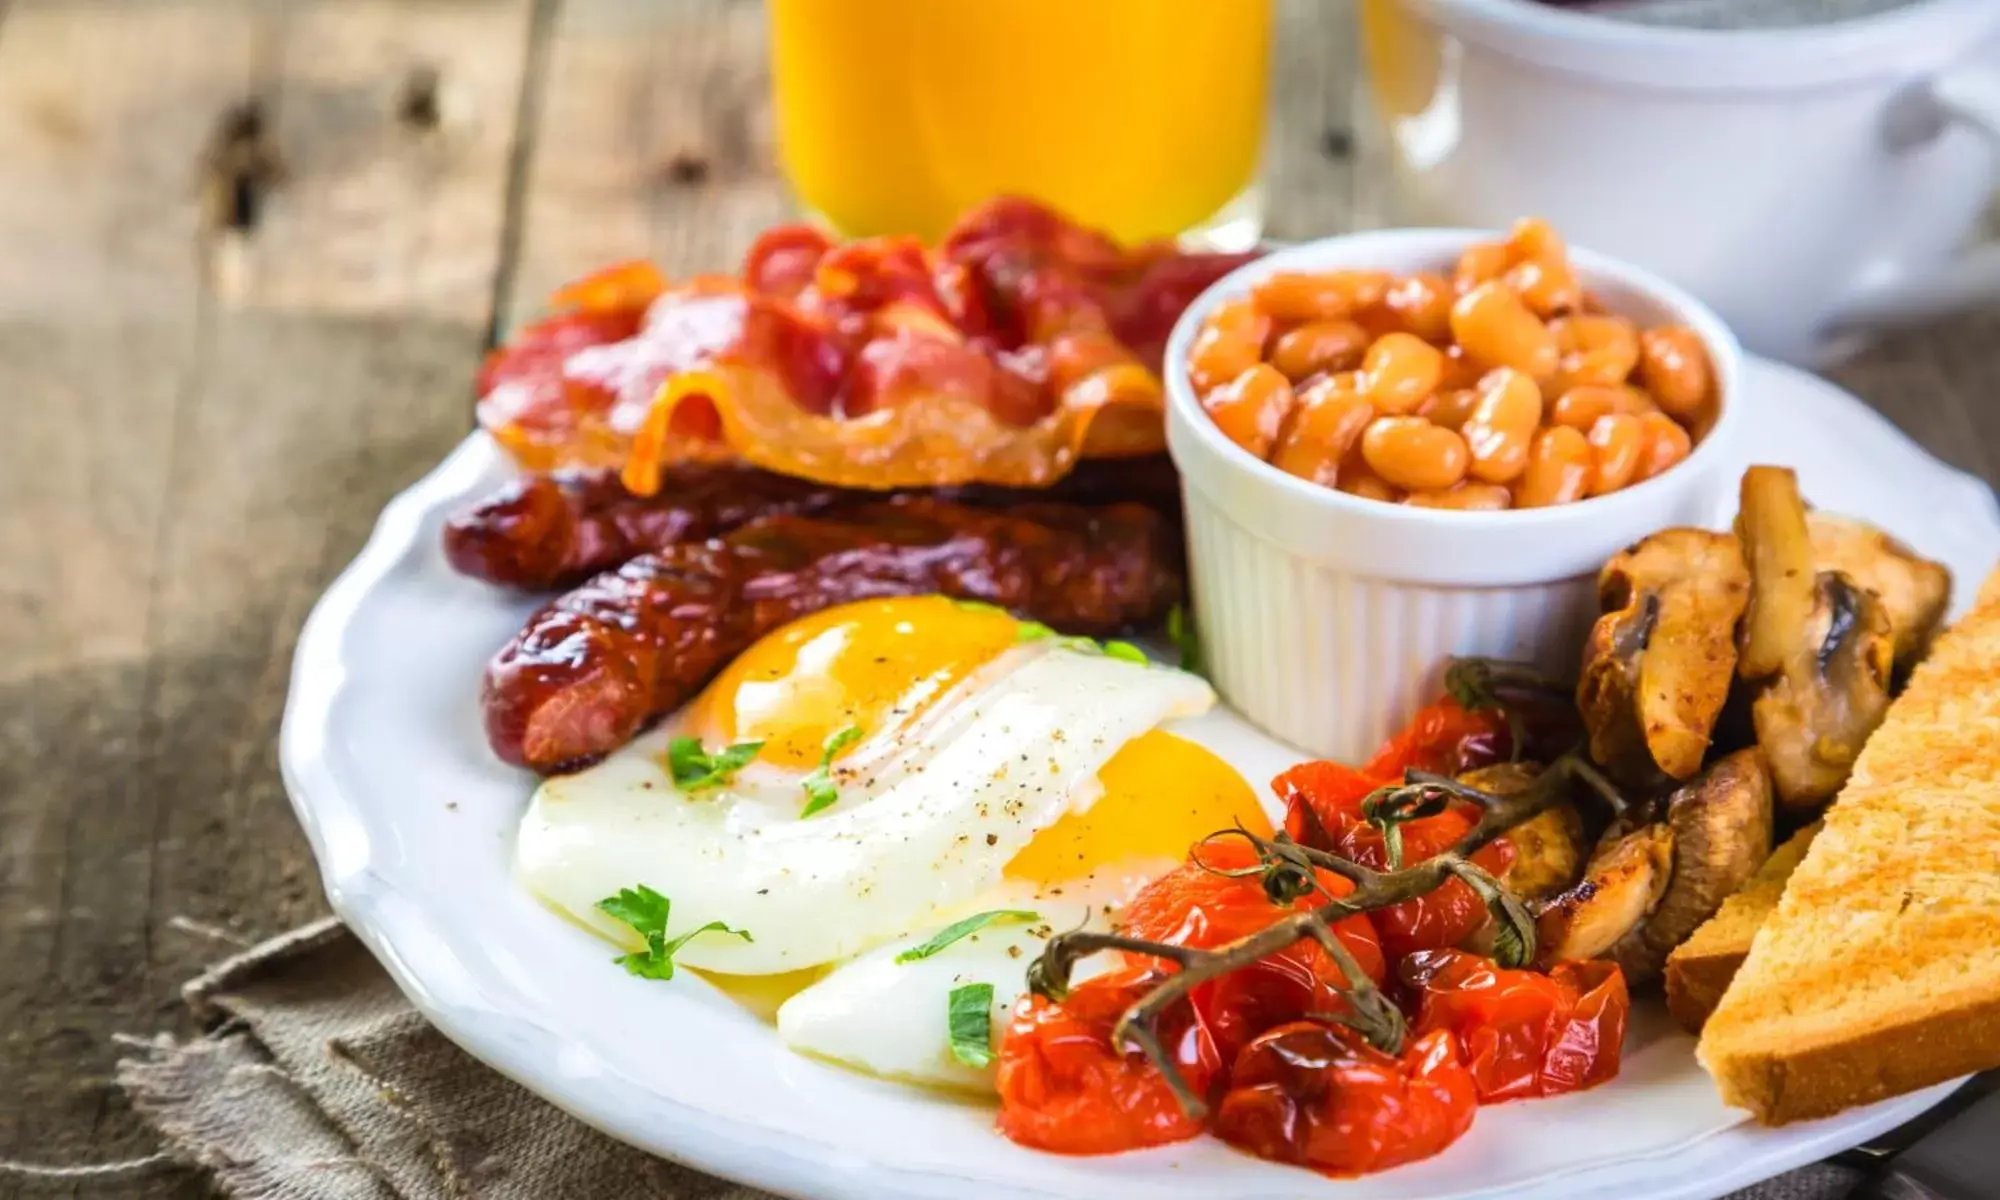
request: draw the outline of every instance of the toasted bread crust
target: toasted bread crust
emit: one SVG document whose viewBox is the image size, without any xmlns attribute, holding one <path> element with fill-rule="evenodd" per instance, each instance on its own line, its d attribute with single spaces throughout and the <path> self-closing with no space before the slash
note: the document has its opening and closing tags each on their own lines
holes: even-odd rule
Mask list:
<svg viewBox="0 0 2000 1200">
<path fill-rule="evenodd" d="M 1690 1033 L 1699 1034 L 1747 956 L 1747 944 L 1741 948 L 1710 954 L 1675 955 L 1670 957 L 1665 974 L 1665 996 L 1670 1013 L 1681 1027 Z"/>
<path fill-rule="evenodd" d="M 2000 766 L 2000 573 L 1988 579 L 1972 612 L 1941 638 L 1867 744 L 1852 775 L 1703 1031 L 1698 1057 L 1716 1080 L 1725 1100 L 1772 1124 L 1814 1118 L 2000 1065 Z"/>
<path fill-rule="evenodd" d="M 1798 831 L 1776 849 L 1741 890 L 1724 901 L 1722 909 L 1669 955 L 1665 975 L 1665 993 L 1670 1012 L 1685 1031 L 1699 1034 L 1749 952 L 1753 937 L 1777 906 L 1787 880 L 1802 860 L 1819 828 L 1817 822 Z"/>
<path fill-rule="evenodd" d="M 1725 1103 L 1751 1111 L 1761 1123 L 1775 1125 L 1827 1116 L 2000 1065 L 2000 995 L 1966 998 L 1964 1003 L 1821 1044 L 1732 1053 L 1717 1062 L 1702 1060 L 1715 1077 Z"/>
</svg>

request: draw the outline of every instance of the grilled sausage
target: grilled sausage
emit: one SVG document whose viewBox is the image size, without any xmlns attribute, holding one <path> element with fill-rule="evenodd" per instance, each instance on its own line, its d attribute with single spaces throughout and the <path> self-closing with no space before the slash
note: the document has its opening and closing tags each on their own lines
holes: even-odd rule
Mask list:
<svg viewBox="0 0 2000 1200">
<path fill-rule="evenodd" d="M 606 755 L 656 719 L 684 703 L 721 667 L 768 631 L 806 614 L 851 600 L 932 593 L 997 604 L 1067 632 L 1099 635 L 1157 619 L 1180 595 L 1182 575 L 1178 534 L 1170 520 L 1146 506 L 1022 505 L 992 512 L 922 496 L 858 504 L 835 515 L 762 517 L 720 538 L 641 555 L 550 603 L 491 661 L 481 697 L 489 742 L 501 759 L 545 773 L 576 769 Z"/>
<path fill-rule="evenodd" d="M 626 490 L 614 471 L 516 479 L 448 519 L 443 536 L 446 557 L 458 572 L 496 584 L 528 590 L 568 588 L 644 553 L 719 536 L 765 516 L 820 513 L 883 500 L 883 494 L 827 486 L 740 465 L 682 464 L 669 470 L 657 495 L 639 497 Z M 1158 455 L 1126 460 L 1088 460 L 1050 490 L 1035 492 L 980 486 L 940 490 L 932 494 L 984 508 L 1000 508 L 1042 500 L 1090 504 L 1136 501 L 1173 515 L 1178 511 L 1178 479 L 1168 458 Z"/>
</svg>

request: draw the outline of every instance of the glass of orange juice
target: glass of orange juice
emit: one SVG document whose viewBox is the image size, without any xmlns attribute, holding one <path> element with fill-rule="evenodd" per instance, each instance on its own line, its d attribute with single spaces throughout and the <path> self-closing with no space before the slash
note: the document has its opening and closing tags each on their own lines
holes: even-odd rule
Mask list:
<svg viewBox="0 0 2000 1200">
<path fill-rule="evenodd" d="M 772 60 L 781 158 L 800 202 L 836 229 L 851 236 L 910 232 L 934 239 L 966 208 L 1000 193 L 1032 196 L 1123 240 L 1180 236 L 1221 249 L 1247 248 L 1262 231 L 1257 177 L 1265 115 L 1272 0 L 770 0 Z"/>
</svg>

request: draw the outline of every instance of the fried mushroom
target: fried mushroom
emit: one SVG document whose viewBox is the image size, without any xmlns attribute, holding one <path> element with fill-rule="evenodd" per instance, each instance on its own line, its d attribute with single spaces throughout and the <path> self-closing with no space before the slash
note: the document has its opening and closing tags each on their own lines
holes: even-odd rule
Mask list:
<svg viewBox="0 0 2000 1200">
<path fill-rule="evenodd" d="M 1738 673 L 1759 688 L 1751 704 L 1752 721 L 1780 803 L 1791 810 L 1808 811 L 1837 794 L 1861 749 L 1887 711 L 1895 642 L 1886 606 L 1845 572 L 1817 570 L 1804 506 L 1792 470 L 1754 466 L 1744 475 L 1737 529 L 1751 573 L 1750 601 L 1743 624 Z"/>
<path fill-rule="evenodd" d="M 1565 889 L 1576 879 L 1582 867 L 1587 844 L 1583 816 L 1573 802 L 1564 800 L 1509 830 L 1506 835 L 1514 850 L 1513 860 L 1498 880 L 1522 900 L 1535 901 Z M 1492 795 L 1507 796 L 1524 789 L 1543 770 L 1537 763 L 1513 762 L 1483 767 L 1459 776 L 1460 781 Z"/>
<path fill-rule="evenodd" d="M 1668 801 L 1665 823 L 1672 833 L 1672 877 L 1666 890 L 1648 917 L 1618 940 L 1606 954 L 1621 966 L 1629 983 L 1641 983 L 1659 976 L 1670 953 L 1717 911 L 1725 898 L 1739 890 L 1772 851 L 1773 804 L 1769 779 L 1761 753 L 1753 747 L 1719 759 L 1698 780 L 1677 790 Z"/>
<path fill-rule="evenodd" d="M 1769 779 L 1761 753 L 1753 747 L 1720 759 L 1696 780 L 1674 791 L 1658 820 L 1610 832 L 1577 884 L 1546 903 L 1536 919 L 1540 961 L 1545 966 L 1559 961 L 1606 957 L 1618 963 L 1630 984 L 1641 984 L 1659 976 L 1668 954 L 1719 908 L 1723 900 L 1740 888 L 1768 856 L 1772 844 L 1773 806 Z"/>
<path fill-rule="evenodd" d="M 1557 962 L 1597 958 L 1607 953 L 1654 912 L 1671 884 L 1675 836 L 1667 824 L 1657 821 L 1634 829 L 1613 826 L 1586 866 L 1582 880 L 1545 903 L 1536 916 L 1537 964 L 1545 968 Z"/>
<path fill-rule="evenodd" d="M 1591 756 L 1615 779 L 1632 789 L 1648 789 L 1662 779 L 1685 780 L 1699 771 L 1714 724 L 1728 694 L 1737 655 L 1735 630 L 1749 596 L 1750 580 L 1736 537 L 1688 527 L 1659 531 L 1611 558 L 1599 577 L 1600 615 L 1587 642 L 1576 698 L 1588 731 Z"/>
<path fill-rule="evenodd" d="M 1951 574 L 1941 563 L 1923 558 L 1906 545 L 1866 522 L 1818 510 L 1809 510 L 1806 519 L 1815 567 L 1820 573 L 1839 572 L 1876 597 L 1890 625 L 1896 671 L 1905 672 L 1921 658 L 1941 625 L 1950 599 Z"/>
</svg>

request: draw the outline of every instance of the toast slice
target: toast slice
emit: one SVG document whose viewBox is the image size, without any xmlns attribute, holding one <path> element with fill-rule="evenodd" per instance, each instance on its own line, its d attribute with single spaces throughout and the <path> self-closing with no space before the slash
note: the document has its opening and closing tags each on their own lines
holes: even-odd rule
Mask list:
<svg viewBox="0 0 2000 1200">
<path fill-rule="evenodd" d="M 1717 912 L 1669 955 L 1664 972 L 1667 1006 L 1678 1023 L 1690 1033 L 1699 1033 L 1747 955 L 1755 934 L 1776 908 L 1790 876 L 1802 860 L 1820 826 L 1816 822 L 1799 830 L 1771 854 L 1741 890 L 1725 899 Z"/>
<path fill-rule="evenodd" d="M 2000 1065 L 2000 575 L 1988 578 L 1972 611 L 1941 638 L 1862 752 L 1850 779 L 1702 1033 L 1697 1056 L 1715 1079 L 1724 1100 L 1771 1124 L 1813 1118 Z"/>
</svg>

